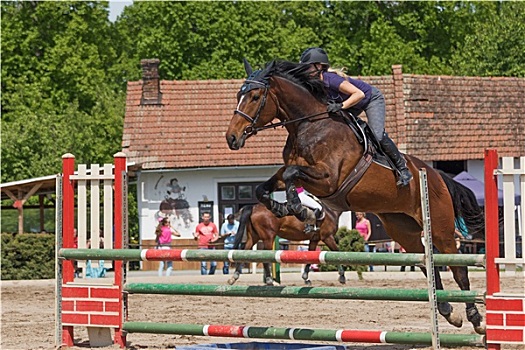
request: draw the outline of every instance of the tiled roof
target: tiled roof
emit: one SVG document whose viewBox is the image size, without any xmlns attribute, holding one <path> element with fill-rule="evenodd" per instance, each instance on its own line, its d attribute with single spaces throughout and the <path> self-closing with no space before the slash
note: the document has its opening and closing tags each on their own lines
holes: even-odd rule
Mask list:
<svg viewBox="0 0 525 350">
<path fill-rule="evenodd" d="M 440 160 L 453 160 L 482 159 L 485 148 L 497 148 L 500 156 L 525 156 L 525 119 L 523 114 L 525 110 L 525 79 L 513 78 L 494 78 L 439 76 L 424 76 L 404 75 L 404 94 L 406 121 L 406 132 L 408 143 L 407 152 L 425 159 Z"/>
<path fill-rule="evenodd" d="M 143 169 L 159 169 L 234 166 L 282 164 L 282 151 L 287 134 L 285 129 L 268 130 L 261 132 L 247 141 L 243 150 L 231 151 L 226 143 L 225 134 L 236 107 L 236 94 L 243 82 L 242 80 L 217 80 L 215 81 L 161 81 L 162 105 L 154 105 L 140 106 L 142 82 L 130 82 L 128 86 L 123 141 L 123 149 L 127 153 L 129 161 L 141 164 Z"/>
<path fill-rule="evenodd" d="M 402 150 L 426 161 L 482 159 L 484 148 L 495 147 L 502 156 L 525 156 L 525 118 L 521 115 L 525 109 L 525 79 L 515 78 L 490 78 L 412 75 L 402 74 L 400 66 L 393 66 L 393 76 L 359 77 L 376 86 L 384 93 L 387 104 L 387 131 Z M 142 81 L 128 83 L 123 140 L 122 146 L 130 161 L 136 163 L 143 169 L 158 169 L 271 165 L 282 164 L 282 151 L 287 135 L 285 128 L 264 130 L 248 140 L 244 148 L 238 151 L 230 151 L 225 140 L 225 133 L 236 106 L 236 94 L 243 80 L 209 80 L 205 81 L 161 81 L 162 104 L 158 105 L 141 105 Z"/>
</svg>

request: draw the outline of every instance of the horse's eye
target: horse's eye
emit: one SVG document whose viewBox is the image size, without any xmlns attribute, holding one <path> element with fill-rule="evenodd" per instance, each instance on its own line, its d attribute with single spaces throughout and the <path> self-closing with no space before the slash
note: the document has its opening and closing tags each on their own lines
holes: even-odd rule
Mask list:
<svg viewBox="0 0 525 350">
<path fill-rule="evenodd" d="M 252 98 L 254 102 L 255 101 L 258 101 L 260 97 L 260 95 L 258 94 L 254 94 Z"/>
</svg>

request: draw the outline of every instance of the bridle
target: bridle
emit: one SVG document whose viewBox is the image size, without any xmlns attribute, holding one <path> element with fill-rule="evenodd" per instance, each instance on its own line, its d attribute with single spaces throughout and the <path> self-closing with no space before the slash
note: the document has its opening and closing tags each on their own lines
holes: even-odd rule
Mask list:
<svg viewBox="0 0 525 350">
<path fill-rule="evenodd" d="M 254 127 L 260 116 L 261 112 L 265 105 L 269 91 L 269 84 L 254 80 L 246 80 L 241 89 L 244 95 L 248 92 L 255 89 L 260 88 L 261 85 L 263 89 L 264 87 L 264 92 L 262 100 L 256 112 L 255 117 L 252 117 L 237 108 L 235 109 L 234 114 L 238 114 L 245 118 L 251 124 L 246 127 L 243 134 L 247 136 L 254 135 L 262 129 Z M 249 86 L 254 83 L 257 87 Z"/>
<path fill-rule="evenodd" d="M 260 88 L 264 88 L 264 92 L 263 97 L 254 117 L 252 117 L 237 108 L 235 109 L 234 114 L 239 114 L 250 123 L 243 132 L 246 137 L 257 134 L 260 131 L 271 128 L 276 128 L 280 126 L 285 126 L 291 123 L 299 122 L 305 120 L 324 114 L 328 114 L 328 112 L 326 111 L 306 116 L 291 120 L 287 120 L 276 123 L 271 122 L 269 124 L 259 127 L 255 127 L 255 126 L 266 103 L 269 92 L 269 85 L 270 84 L 254 80 L 246 80 L 241 89 L 243 95 L 254 89 Z M 279 113 L 280 109 L 278 99 L 270 92 L 270 96 L 276 105 L 277 113 Z M 254 84 L 257 86 L 250 86 L 250 84 Z M 277 118 L 279 114 L 276 115 Z"/>
</svg>

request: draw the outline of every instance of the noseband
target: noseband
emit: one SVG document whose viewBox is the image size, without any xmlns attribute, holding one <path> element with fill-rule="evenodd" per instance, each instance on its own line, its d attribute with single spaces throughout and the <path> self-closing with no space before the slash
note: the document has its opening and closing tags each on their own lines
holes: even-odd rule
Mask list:
<svg viewBox="0 0 525 350">
<path fill-rule="evenodd" d="M 255 124 L 256 124 L 260 116 L 261 112 L 264 107 L 266 103 L 269 88 L 268 84 L 259 81 L 251 80 L 246 80 L 240 91 L 243 91 L 243 95 L 252 90 L 260 87 L 264 88 L 264 92 L 262 100 L 258 108 L 254 117 L 253 118 L 247 114 L 237 108 L 234 112 L 234 114 L 239 114 L 249 122 L 252 123 L 246 127 L 243 134 L 247 136 L 255 135 L 259 129 L 255 128 Z M 257 86 L 253 86 L 253 84 Z"/>
</svg>

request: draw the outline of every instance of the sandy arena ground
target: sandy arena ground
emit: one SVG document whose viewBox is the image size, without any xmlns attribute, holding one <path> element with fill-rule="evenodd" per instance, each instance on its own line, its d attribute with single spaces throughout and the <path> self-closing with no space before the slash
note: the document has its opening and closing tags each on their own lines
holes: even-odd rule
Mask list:
<svg viewBox="0 0 525 350">
<path fill-rule="evenodd" d="M 255 326 L 298 327 L 333 329 L 369 329 L 373 330 L 430 332 L 430 313 L 427 302 L 406 302 L 339 300 L 211 297 L 155 295 L 130 295 L 129 300 L 130 308 L 129 321 L 175 322 L 179 323 L 249 325 Z M 0 349 L 54 349 L 54 331 L 55 313 L 54 280 L 35 281 L 1 281 L 2 316 Z M 426 281 L 420 272 L 399 272 L 397 267 L 391 267 L 392 271 L 384 272 L 382 267 L 376 267 L 376 272 L 364 273 L 364 280 L 359 281 L 355 272 L 347 273 L 347 287 L 376 287 L 417 289 L 426 288 Z M 127 339 L 129 349 L 172 349 L 184 345 L 211 343 L 234 343 L 244 341 L 268 342 L 272 340 L 257 339 L 219 338 L 171 335 L 129 334 Z M 128 282 L 191 283 L 225 284 L 227 279 L 218 269 L 219 275 L 201 277 L 197 271 L 160 278 L 144 272 L 131 272 Z M 463 314 L 464 324 L 461 329 L 456 329 L 439 316 L 439 325 L 441 333 L 474 333 L 471 324 L 466 321 L 464 305 L 452 303 Z M 432 349 L 424 346 L 348 344 L 347 348 L 361 350 L 367 349 L 384 350 Z M 339 286 L 336 272 L 319 273 L 314 271 L 310 276 L 314 286 Z M 508 277 L 502 276 L 504 290 L 523 291 L 524 285 L 523 276 Z M 90 349 L 85 327 L 75 328 L 75 349 Z M 282 285 L 304 286 L 299 272 L 282 273 Z M 472 290 L 485 290 L 484 272 L 470 272 Z M 260 284 L 261 275 L 241 275 L 240 284 Z M 442 272 L 446 289 L 458 290 L 449 272 Z M 481 313 L 485 314 L 484 305 L 477 305 Z M 517 349 L 520 347 L 504 347 L 504 349 Z"/>
</svg>

